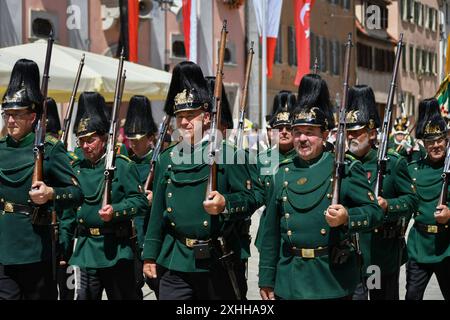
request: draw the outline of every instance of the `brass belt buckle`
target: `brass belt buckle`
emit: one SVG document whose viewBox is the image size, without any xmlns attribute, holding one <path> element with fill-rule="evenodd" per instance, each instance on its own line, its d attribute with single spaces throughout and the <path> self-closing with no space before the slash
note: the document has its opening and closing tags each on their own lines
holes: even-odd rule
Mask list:
<svg viewBox="0 0 450 320">
<path fill-rule="evenodd" d="M 100 235 L 100 231 L 99 228 L 89 228 L 89 231 L 92 236 L 98 236 Z"/>
<path fill-rule="evenodd" d="M 190 248 L 194 248 L 193 247 L 197 242 L 197 240 L 196 239 L 192 239 L 186 238 L 185 241 L 185 245 Z"/>
<path fill-rule="evenodd" d="M 13 213 L 14 211 L 14 207 L 13 203 L 9 202 L 5 202 L 4 207 L 4 212 L 6 212 Z"/>
<path fill-rule="evenodd" d="M 301 256 L 304 258 L 315 258 L 314 249 L 308 249 L 302 248 L 301 251 Z"/>
<path fill-rule="evenodd" d="M 428 225 L 427 227 L 427 231 L 428 233 L 432 233 L 434 234 L 438 233 L 438 226 L 436 225 Z"/>
</svg>

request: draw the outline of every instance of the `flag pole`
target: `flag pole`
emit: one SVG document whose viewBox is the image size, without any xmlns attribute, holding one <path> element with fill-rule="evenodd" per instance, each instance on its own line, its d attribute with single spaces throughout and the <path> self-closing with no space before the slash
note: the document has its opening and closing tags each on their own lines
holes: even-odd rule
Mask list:
<svg viewBox="0 0 450 320">
<path fill-rule="evenodd" d="M 261 101 L 262 108 L 261 113 L 261 129 L 265 130 L 266 126 L 267 103 L 267 46 L 266 23 L 266 14 L 267 0 L 262 0 L 262 62 L 261 87 L 262 85 L 261 92 L 262 96 Z"/>
</svg>

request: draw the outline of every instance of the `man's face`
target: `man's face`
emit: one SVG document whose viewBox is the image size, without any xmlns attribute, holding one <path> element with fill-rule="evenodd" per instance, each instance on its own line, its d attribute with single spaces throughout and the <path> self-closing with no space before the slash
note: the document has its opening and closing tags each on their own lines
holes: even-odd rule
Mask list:
<svg viewBox="0 0 450 320">
<path fill-rule="evenodd" d="M 427 152 L 429 160 L 432 162 L 438 162 L 443 160 L 446 155 L 447 138 L 443 137 L 442 137 L 436 140 L 423 140 L 425 148 Z"/>
<path fill-rule="evenodd" d="M 131 150 L 139 157 L 142 157 L 147 154 L 150 150 L 153 144 L 154 135 L 150 135 L 152 136 L 145 135 L 139 139 L 128 139 Z"/>
<path fill-rule="evenodd" d="M 27 110 L 5 110 L 2 114 L 3 119 L 8 133 L 13 139 L 17 141 L 21 139 L 25 136 L 32 131 L 33 125 L 36 118 L 36 113 L 33 113 Z"/>
<path fill-rule="evenodd" d="M 203 135 L 204 129 L 209 122 L 209 113 L 207 113 L 202 110 L 193 110 L 189 111 L 181 111 L 176 114 L 176 123 L 182 137 L 184 141 L 194 144 L 201 141 Z"/>
<path fill-rule="evenodd" d="M 371 145 L 370 141 L 376 138 L 376 129 L 369 130 L 365 127 L 357 130 L 347 130 L 347 141 L 350 152 L 354 154 L 359 157 L 365 156 L 371 149 Z"/>
<path fill-rule="evenodd" d="M 328 134 L 328 131 L 322 131 L 320 127 L 307 125 L 305 126 L 294 126 L 293 131 L 294 146 L 301 159 L 308 161 L 317 158 L 323 151 L 323 144 Z"/>
<path fill-rule="evenodd" d="M 273 129 L 278 130 L 278 134 L 279 140 L 278 142 L 280 151 L 284 152 L 289 150 L 292 149 L 293 143 L 293 138 L 291 126 L 278 126 Z"/>
<path fill-rule="evenodd" d="M 406 136 L 402 133 L 396 133 L 394 136 L 395 140 L 399 143 L 402 142 L 405 137 Z"/>
<path fill-rule="evenodd" d="M 104 135 L 101 136 L 97 134 L 92 134 L 94 135 L 78 138 L 78 142 L 83 152 L 85 158 L 94 163 L 103 156 L 105 152 L 106 136 Z"/>
</svg>

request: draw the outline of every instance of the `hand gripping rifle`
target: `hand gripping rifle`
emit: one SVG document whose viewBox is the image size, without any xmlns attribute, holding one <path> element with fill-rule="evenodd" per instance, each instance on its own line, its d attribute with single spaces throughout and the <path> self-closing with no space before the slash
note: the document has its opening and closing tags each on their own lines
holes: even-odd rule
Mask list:
<svg viewBox="0 0 450 320">
<path fill-rule="evenodd" d="M 332 184 L 332 194 L 331 205 L 340 204 L 340 196 L 341 184 L 345 171 L 345 162 L 346 116 L 345 111 L 348 99 L 349 79 L 349 73 L 351 57 L 352 39 L 352 34 L 348 33 L 348 40 L 346 46 L 345 67 L 343 92 L 339 113 L 339 122 L 336 136 L 335 149 L 335 157 Z M 359 243 L 359 234 L 355 233 L 352 238 L 358 256 L 362 255 L 361 254 Z M 339 253 L 333 256 L 339 257 Z"/>
<path fill-rule="evenodd" d="M 390 131 L 392 116 L 393 103 L 396 87 L 396 81 L 403 45 L 403 34 L 401 34 L 397 45 L 397 49 L 392 77 L 388 96 L 387 103 L 385 109 L 384 118 L 382 126 L 381 136 L 378 150 L 377 159 L 377 176 L 376 180 L 374 194 L 375 192 L 375 197 L 382 196 L 383 180 L 386 173 L 386 169 L 388 158 L 387 159 L 388 141 Z"/>
<path fill-rule="evenodd" d="M 144 189 L 148 191 L 152 190 L 153 183 L 155 171 L 155 166 L 157 159 L 159 155 L 163 150 L 162 148 L 165 136 L 168 130 L 172 117 L 168 115 L 166 115 L 163 122 L 160 126 L 159 131 L 159 136 L 157 142 L 153 151 L 152 157 L 150 163 L 150 170 L 145 183 Z"/>
<path fill-rule="evenodd" d="M 103 200 L 102 207 L 111 204 L 112 181 L 114 177 L 115 168 L 116 152 L 116 140 L 118 127 L 117 124 L 117 119 L 119 112 L 126 75 L 123 69 L 124 60 L 123 49 L 120 57 L 116 80 L 113 108 L 110 126 L 108 136 L 107 146 L 106 153 L 104 177 L 104 181 Z"/>
<path fill-rule="evenodd" d="M 209 161 L 209 174 L 206 192 L 206 201 L 208 199 L 210 192 L 215 191 L 217 187 L 217 172 L 216 153 L 218 149 L 217 136 L 217 132 L 220 128 L 222 87 L 224 58 L 225 52 L 227 33 L 227 20 L 224 20 L 221 35 L 219 54 L 215 81 L 214 96 L 212 100 L 211 122 L 209 142 L 208 163 Z"/>
<path fill-rule="evenodd" d="M 243 149 L 243 135 L 244 129 L 245 109 L 247 102 L 248 85 L 249 83 L 252 61 L 254 53 L 253 46 L 253 40 L 251 46 L 248 52 L 247 58 L 247 62 L 245 78 L 244 86 L 242 92 L 242 97 L 240 107 L 239 119 L 237 131 L 236 141 L 235 143 L 236 149 L 240 150 Z"/>
<path fill-rule="evenodd" d="M 84 65 L 85 55 L 83 54 L 81 59 L 79 65 L 72 92 L 69 102 L 68 108 L 66 112 L 63 124 L 62 134 L 60 139 L 61 141 L 64 145 L 67 151 L 68 144 L 68 141 L 69 131 L 71 123 L 74 106 L 75 101 L 79 83 L 82 71 Z"/>
<path fill-rule="evenodd" d="M 43 163 L 45 148 L 45 144 L 47 120 L 47 100 L 49 76 L 49 71 L 51 59 L 53 43 L 54 41 L 53 36 L 53 32 L 51 31 L 47 41 L 47 48 L 42 81 L 41 86 L 41 93 L 43 97 L 43 104 L 41 116 L 37 123 L 35 131 L 35 139 L 33 153 L 34 151 L 34 168 L 32 178 L 32 184 L 38 181 L 44 181 Z M 59 236 L 59 233 L 57 215 L 54 206 L 53 206 L 51 214 L 51 222 L 50 226 L 52 253 L 52 267 L 53 279 L 56 279 L 56 248 Z M 39 207 L 35 207 L 32 218 L 32 224 L 40 224 L 41 216 L 39 211 Z"/>
</svg>

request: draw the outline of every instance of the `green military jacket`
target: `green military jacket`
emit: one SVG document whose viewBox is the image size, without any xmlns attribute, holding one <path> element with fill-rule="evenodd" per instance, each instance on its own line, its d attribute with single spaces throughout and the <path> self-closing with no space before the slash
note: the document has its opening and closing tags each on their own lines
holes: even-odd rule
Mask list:
<svg viewBox="0 0 450 320">
<path fill-rule="evenodd" d="M 18 142 L 7 136 L 0 140 L 0 200 L 6 209 L 0 212 L 0 264 L 9 265 L 34 263 L 51 259 L 51 246 L 50 227 L 46 225 L 40 226 L 31 224 L 31 215 L 14 209 L 14 205 L 33 206 L 29 196 L 34 166 L 34 156 L 33 152 L 35 133 L 30 133 Z M 42 206 L 42 210 L 49 211 L 52 205 L 59 214 L 63 209 L 77 206 L 81 203 L 83 196 L 77 180 L 69 163 L 63 144 L 53 137 L 47 136 L 45 143 L 43 167 L 44 173 L 44 182 L 54 189 L 55 197 L 53 202 Z"/>
<path fill-rule="evenodd" d="M 389 151 L 386 172 L 383 182 L 383 192 L 382 197 L 388 202 L 388 210 L 384 217 L 384 225 L 386 226 L 398 223 L 400 219 L 404 218 L 406 227 L 417 204 L 417 197 L 415 193 L 415 189 L 408 171 L 406 160 L 401 156 L 393 151 Z M 366 271 L 368 266 L 373 265 L 379 266 L 382 274 L 391 274 L 397 272 L 399 267 L 400 251 L 402 248 L 402 264 L 407 261 L 407 253 L 404 239 L 392 238 L 385 238 L 379 229 L 360 233 L 360 243 L 364 261 L 364 266 L 363 271 Z M 371 149 L 363 158 L 359 159 L 362 163 L 362 165 L 367 174 L 367 180 L 374 191 L 377 177 L 377 149 Z"/>
<path fill-rule="evenodd" d="M 350 233 L 368 230 L 381 223 L 383 216 L 382 211 L 375 200 L 360 162 L 355 160 L 347 160 L 340 193 L 341 203 L 347 208 L 349 216 L 348 227 L 330 228 L 323 215 L 331 203 L 332 179 L 334 154 L 325 151 L 317 159 L 307 162 L 296 156 L 276 174 L 270 191 L 271 195 L 267 208 L 267 214 L 260 251 L 259 276 L 259 287 L 274 287 L 275 294 L 284 299 L 326 299 L 343 297 L 353 294 L 356 285 L 360 280 L 355 251 L 350 248 L 350 255 L 346 262 L 339 265 L 331 264 L 329 254 L 311 258 L 293 256 L 290 249 L 294 247 L 298 249 L 310 249 L 329 248 L 349 237 Z"/>
<path fill-rule="evenodd" d="M 432 164 L 426 158 L 419 161 L 410 163 L 408 167 L 411 176 L 415 184 L 419 201 L 417 210 L 414 213 L 414 221 L 428 225 L 438 225 L 434 217 L 442 186 L 442 176 L 444 163 Z M 441 233 L 430 233 L 419 230 L 413 226 L 410 230 L 407 243 L 409 258 L 410 259 L 419 263 L 438 263 L 450 255 L 450 228 L 448 222 L 446 226 L 447 230 Z"/>
<path fill-rule="evenodd" d="M 77 224 L 95 232 L 88 234 L 78 234 L 75 250 L 69 262 L 72 265 L 76 265 L 83 269 L 91 269 L 113 267 L 120 259 L 133 259 L 132 242 L 129 237 L 117 237 L 113 234 L 99 235 L 95 233 L 96 228 L 107 227 L 113 227 L 119 223 L 131 222 L 131 220 L 137 213 L 148 209 L 148 202 L 142 191 L 137 170 L 135 164 L 124 156 L 118 155 L 115 162 L 116 168 L 112 185 L 112 195 L 113 219 L 109 222 L 104 222 L 97 213 L 101 209 L 104 183 L 105 156 L 93 165 L 87 158 L 73 163 L 74 170 L 80 182 L 81 187 L 85 196 L 83 204 L 76 211 Z"/>
<path fill-rule="evenodd" d="M 267 204 L 270 197 L 269 190 L 276 170 L 282 169 L 285 164 L 289 163 L 289 160 L 295 157 L 297 154 L 295 149 L 292 149 L 286 153 L 282 153 L 278 152 L 278 149 L 271 148 L 261 152 L 258 156 L 258 171 L 260 175 L 260 179 L 263 187 L 264 197 L 264 204 Z M 266 209 L 264 209 L 260 217 L 259 225 L 257 233 L 255 240 L 255 245 L 259 251 L 260 250 L 261 244 L 261 235 L 263 231 L 266 215 Z M 278 153 L 278 160 L 274 161 L 278 163 L 272 163 L 271 159 L 275 151 Z"/>
<path fill-rule="evenodd" d="M 180 240 L 184 238 L 202 240 L 215 239 L 221 235 L 225 227 L 232 222 L 237 224 L 247 219 L 249 214 L 252 214 L 259 205 L 252 190 L 252 180 L 246 164 L 223 164 L 228 157 L 234 158 L 234 147 L 224 143 L 218 156 L 217 189 L 226 199 L 226 209 L 224 213 L 217 215 L 210 215 L 203 209 L 203 204 L 206 194 L 206 187 L 209 174 L 209 167 L 205 162 L 208 151 L 207 141 L 193 146 L 187 146 L 191 151 L 182 150 L 186 145 L 178 144 L 171 146 L 161 153 L 156 164 L 153 192 L 153 201 L 150 218 L 144 244 L 143 259 L 148 260 L 155 260 L 159 264 L 171 270 L 183 272 L 208 272 L 212 263 L 216 263 L 216 259 L 195 259 L 193 249 Z M 240 259 L 247 259 L 249 251 L 249 238 L 245 237 L 235 237 L 228 241 L 228 246 Z M 184 157 L 184 161 L 180 161 L 180 157 Z"/>
<path fill-rule="evenodd" d="M 153 153 L 153 149 L 147 153 L 144 157 L 140 158 L 135 155 L 133 155 L 130 159 L 136 163 L 137 171 L 138 169 L 139 181 L 144 188 L 150 169 L 150 164 Z M 148 222 L 150 215 L 150 207 L 146 210 L 138 213 L 134 218 L 134 222 L 136 230 L 137 235 L 137 239 L 139 247 L 142 250 L 144 242 L 145 233 L 147 229 Z"/>
</svg>

